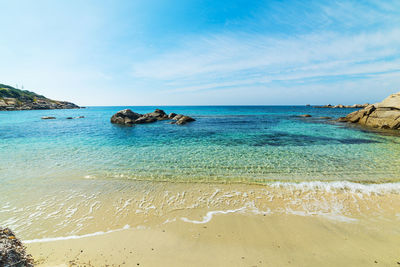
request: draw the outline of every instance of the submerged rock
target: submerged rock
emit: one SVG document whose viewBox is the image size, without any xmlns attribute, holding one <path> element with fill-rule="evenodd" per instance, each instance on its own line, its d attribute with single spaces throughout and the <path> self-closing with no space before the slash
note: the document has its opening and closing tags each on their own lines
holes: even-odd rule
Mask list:
<svg viewBox="0 0 400 267">
<path fill-rule="evenodd" d="M 304 115 L 299 115 L 299 117 L 303 117 L 306 118 L 313 117 L 311 115 L 307 114 L 302 114 Z"/>
<path fill-rule="evenodd" d="M 111 117 L 111 123 L 126 125 L 150 123 L 163 120 L 174 120 L 176 121 L 171 123 L 181 125 L 185 124 L 189 122 L 196 121 L 191 117 L 179 114 L 171 113 L 168 116 L 163 110 L 157 109 L 153 112 L 144 114 L 135 113 L 129 109 L 125 109 L 118 112 Z"/>
<path fill-rule="evenodd" d="M 336 121 L 341 122 L 357 123 L 364 126 L 383 129 L 400 129 L 400 92 L 390 96 L 380 103 L 368 105 L 368 106 L 360 110 L 353 112 L 349 114 L 345 117 L 340 118 Z"/>
<path fill-rule="evenodd" d="M 40 119 L 47 120 L 52 119 L 56 119 L 56 117 L 49 116 L 45 116 Z"/>
<path fill-rule="evenodd" d="M 65 118 L 70 120 L 73 119 L 78 119 L 85 118 L 85 116 L 79 116 L 77 117 L 69 117 Z"/>
<path fill-rule="evenodd" d="M 0 266 L 8 266 L 29 267 L 34 266 L 33 259 L 31 255 L 27 254 L 25 248 L 22 243 L 9 228 L 0 228 Z"/>
</svg>

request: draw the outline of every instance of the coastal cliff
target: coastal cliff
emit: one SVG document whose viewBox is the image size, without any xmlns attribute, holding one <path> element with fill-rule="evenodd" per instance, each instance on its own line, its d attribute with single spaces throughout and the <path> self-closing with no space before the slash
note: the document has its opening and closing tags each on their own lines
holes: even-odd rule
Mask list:
<svg viewBox="0 0 400 267">
<path fill-rule="evenodd" d="M 360 125 L 374 128 L 387 129 L 400 129 L 400 92 L 393 94 L 388 97 L 380 103 L 372 104 L 360 110 L 353 112 L 349 114 L 345 117 L 339 118 L 339 122 L 359 123 Z"/>
<path fill-rule="evenodd" d="M 72 103 L 64 101 L 56 101 L 26 90 L 21 90 L 4 84 L 0 84 L 0 111 L 25 110 L 33 110 L 56 109 L 76 109 L 80 108 L 80 107 Z"/>
</svg>

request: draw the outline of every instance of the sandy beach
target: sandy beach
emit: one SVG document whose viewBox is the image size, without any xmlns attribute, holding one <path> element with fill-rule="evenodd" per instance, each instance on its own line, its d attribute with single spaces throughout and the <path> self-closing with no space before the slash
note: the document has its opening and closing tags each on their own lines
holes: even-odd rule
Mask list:
<svg viewBox="0 0 400 267">
<path fill-rule="evenodd" d="M 27 248 L 35 259 L 38 266 L 398 266 L 400 261 L 400 224 L 398 194 L 364 193 L 358 190 L 354 192 L 342 189 L 328 193 L 320 189 L 324 201 L 318 200 L 318 190 L 314 190 L 311 197 L 306 189 L 299 189 L 251 185 L 181 184 L 167 184 L 158 185 L 164 190 L 173 190 L 181 195 L 185 192 L 184 198 L 189 206 L 195 204 L 189 200 L 196 199 L 198 205 L 194 208 L 179 208 L 162 213 L 150 213 L 138 224 L 108 230 L 104 233 L 88 233 L 81 235 L 28 241 Z M 307 210 L 313 198 L 326 206 L 324 212 L 321 207 L 319 212 Z M 340 202 L 332 202 L 333 198 L 341 200 L 341 213 L 328 211 Z M 243 206 L 238 199 L 255 200 L 252 205 Z M 260 198 L 261 192 L 275 197 L 269 198 Z M 283 198 L 285 189 L 293 198 Z M 198 201 L 200 195 L 204 200 L 205 206 Z M 136 213 L 132 211 L 126 216 L 134 217 Z M 153 199 L 153 203 L 156 207 L 161 203 Z M 242 192 L 235 197 L 231 192 Z M 289 209 L 290 203 L 297 203 Z M 243 197 L 243 192 L 247 192 L 248 196 Z M 143 198 L 138 194 L 135 198 Z M 108 216 L 103 213 L 99 216 Z"/>
</svg>

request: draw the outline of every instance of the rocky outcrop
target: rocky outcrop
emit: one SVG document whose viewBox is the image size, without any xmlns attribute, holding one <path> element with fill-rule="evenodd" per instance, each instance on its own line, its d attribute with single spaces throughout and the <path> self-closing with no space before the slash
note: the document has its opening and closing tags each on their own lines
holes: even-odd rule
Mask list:
<svg viewBox="0 0 400 267">
<path fill-rule="evenodd" d="M 364 126 L 383 129 L 400 129 L 400 92 L 390 96 L 380 103 L 368 105 L 368 106 L 360 110 L 351 113 L 346 116 L 338 119 L 339 122 L 357 123 Z"/>
<path fill-rule="evenodd" d="M 336 105 L 332 105 L 330 104 L 322 106 L 313 106 L 316 108 L 364 108 L 368 106 L 369 105 L 367 102 L 366 104 L 362 104 L 346 105 L 341 105 L 343 104 Z"/>
<path fill-rule="evenodd" d="M 17 89 L 8 85 L 0 84 L 0 111 L 26 110 L 36 110 L 59 109 L 76 109 L 80 108 L 80 107 L 72 103 L 64 101 L 58 101 L 49 99 L 43 96 L 29 91 Z"/>
<path fill-rule="evenodd" d="M 19 239 L 17 239 L 14 233 L 10 229 L 6 228 L 0 228 L 0 266 L 14 266 L 33 267 L 34 265 L 33 259 L 31 255 L 26 254 L 25 248 Z"/>
<path fill-rule="evenodd" d="M 181 125 L 185 124 L 196 120 L 192 118 L 181 114 L 170 113 L 168 116 L 163 110 L 157 109 L 154 112 L 143 114 L 136 113 L 129 109 L 125 109 L 118 112 L 111 117 L 111 123 L 131 126 L 131 125 L 135 124 L 139 124 L 150 123 L 163 120 L 173 120 L 172 123 L 176 124 Z"/>
</svg>

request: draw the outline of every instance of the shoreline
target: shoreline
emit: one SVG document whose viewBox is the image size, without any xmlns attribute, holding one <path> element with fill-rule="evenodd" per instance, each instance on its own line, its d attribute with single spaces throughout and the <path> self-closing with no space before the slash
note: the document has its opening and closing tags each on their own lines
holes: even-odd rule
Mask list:
<svg viewBox="0 0 400 267">
<path fill-rule="evenodd" d="M 400 260 L 396 243 L 400 238 L 400 194 L 398 189 L 394 191 L 384 185 L 362 185 L 361 189 L 344 187 L 330 183 L 330 186 L 320 187 L 322 183 L 318 183 L 310 189 L 294 183 L 286 187 L 278 184 L 274 186 L 235 184 L 200 184 L 128 181 L 129 187 L 121 187 L 116 193 L 110 192 L 101 197 L 105 200 L 89 215 L 94 218 L 86 222 L 90 225 L 75 234 L 47 234 L 45 238 L 32 239 L 26 238 L 27 251 L 32 254 L 39 266 L 70 266 L 74 264 L 88 266 L 132 266 L 138 263 L 142 266 L 319 266 L 336 266 L 340 264 L 347 266 L 375 266 L 375 260 L 383 266 L 394 265 Z M 78 222 L 81 215 L 71 214 L 71 223 Z M 90 207 L 92 202 L 73 206 L 83 211 L 85 205 Z"/>
</svg>

